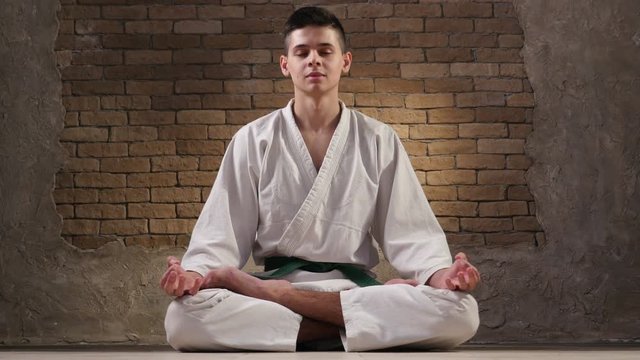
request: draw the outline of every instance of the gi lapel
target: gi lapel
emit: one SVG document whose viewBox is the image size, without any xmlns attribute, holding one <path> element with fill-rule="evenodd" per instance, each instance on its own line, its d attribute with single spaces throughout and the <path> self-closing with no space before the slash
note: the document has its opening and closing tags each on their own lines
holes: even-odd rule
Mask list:
<svg viewBox="0 0 640 360">
<path fill-rule="evenodd" d="M 332 180 L 337 170 L 347 140 L 350 127 L 350 110 L 341 102 L 341 114 L 339 122 L 335 130 L 324 158 L 323 162 L 310 190 L 300 208 L 285 230 L 279 242 L 278 249 L 282 256 L 293 256 L 298 244 L 304 240 L 304 235 L 307 231 L 322 202 L 326 198 Z M 295 123 L 292 111 L 292 103 L 290 102 L 286 109 L 285 118 L 291 143 L 299 145 L 301 141 L 305 151 L 309 154 L 300 132 Z M 311 175 L 316 172 L 310 157 L 306 155 L 307 159 L 302 159 L 306 163 L 307 174 Z"/>
</svg>

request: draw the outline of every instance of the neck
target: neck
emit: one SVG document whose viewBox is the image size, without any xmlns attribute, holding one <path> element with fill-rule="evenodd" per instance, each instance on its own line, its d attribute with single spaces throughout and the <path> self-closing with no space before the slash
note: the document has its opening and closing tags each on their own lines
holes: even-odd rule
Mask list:
<svg viewBox="0 0 640 360">
<path fill-rule="evenodd" d="M 328 128 L 335 128 L 339 120 L 340 108 L 340 104 L 337 96 L 314 98 L 306 96 L 295 95 L 293 110 L 298 127 L 303 130 L 319 131 Z"/>
</svg>

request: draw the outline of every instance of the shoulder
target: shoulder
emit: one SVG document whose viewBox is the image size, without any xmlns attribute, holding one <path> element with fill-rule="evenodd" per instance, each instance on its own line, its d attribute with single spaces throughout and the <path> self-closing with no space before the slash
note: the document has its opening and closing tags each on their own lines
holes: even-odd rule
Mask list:
<svg viewBox="0 0 640 360">
<path fill-rule="evenodd" d="M 352 124 L 357 130 L 361 138 L 375 139 L 377 143 L 387 144 L 392 143 L 399 139 L 394 129 L 389 125 L 357 110 L 353 109 L 349 109 L 351 112 Z"/>
<path fill-rule="evenodd" d="M 283 119 L 283 109 L 278 109 L 274 111 L 258 118 L 241 127 L 233 136 L 234 141 L 238 141 L 261 142 L 272 138 L 275 132 L 279 127 Z"/>
</svg>

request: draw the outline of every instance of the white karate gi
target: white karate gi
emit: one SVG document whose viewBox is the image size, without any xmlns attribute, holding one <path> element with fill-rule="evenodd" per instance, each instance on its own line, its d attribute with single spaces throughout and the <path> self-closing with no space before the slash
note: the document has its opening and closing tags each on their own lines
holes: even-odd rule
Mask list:
<svg viewBox="0 0 640 360">
<path fill-rule="evenodd" d="M 182 261 L 183 268 L 205 275 L 209 270 L 225 266 L 243 267 L 252 253 L 256 264 L 262 264 L 266 256 L 293 256 L 313 261 L 348 263 L 370 269 L 380 261 L 373 240 L 377 242 L 391 264 L 403 278 L 413 278 L 423 285 L 435 271 L 450 266 L 452 261 L 444 234 L 429 206 L 406 153 L 394 131 L 387 125 L 341 105 L 341 116 L 319 172 L 315 168 L 292 112 L 292 103 L 245 126 L 236 133 L 227 150 L 210 195 L 194 228 L 189 246 Z M 342 335 L 343 346 L 348 351 L 360 351 L 399 346 L 426 348 L 456 346 L 473 336 L 478 326 L 478 306 L 471 295 L 426 286 L 390 285 L 360 288 L 337 271 L 317 274 L 297 270 L 286 278 L 297 287 L 321 291 L 339 291 L 345 325 Z M 301 316 L 278 304 L 243 296 L 224 289 L 206 289 L 195 295 L 178 298 L 169 307 L 165 321 L 168 341 L 174 348 L 182 350 L 252 350 L 295 351 Z"/>
</svg>

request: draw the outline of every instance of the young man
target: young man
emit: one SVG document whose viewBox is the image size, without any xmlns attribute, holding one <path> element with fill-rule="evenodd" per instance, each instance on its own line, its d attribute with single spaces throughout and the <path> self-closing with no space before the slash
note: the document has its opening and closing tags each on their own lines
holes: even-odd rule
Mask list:
<svg viewBox="0 0 640 360">
<path fill-rule="evenodd" d="M 285 54 L 280 60 L 281 71 L 293 81 L 296 96 L 287 106 L 249 124 L 239 130 L 229 145 L 213 188 L 194 229 L 189 247 L 181 262 L 171 256 L 160 284 L 166 293 L 177 297 L 168 308 L 165 323 L 168 342 L 178 350 L 248 350 L 295 351 L 297 345 L 329 339 L 340 339 L 346 351 L 360 351 L 401 346 L 416 348 L 450 348 L 473 337 L 478 326 L 477 302 L 466 292 L 473 290 L 479 282 L 479 273 L 461 252 L 452 262 L 444 234 L 428 204 L 401 142 L 390 127 L 347 107 L 337 98 L 340 75 L 349 71 L 352 54 L 346 51 L 344 30 L 334 15 L 320 8 L 308 7 L 295 11 L 285 25 Z M 379 261 L 373 241 L 377 242 L 390 262 L 403 277 L 377 286 L 368 271 Z M 265 263 L 270 272 L 262 274 L 264 280 L 240 271 L 252 253 L 257 264 Z"/>
</svg>

